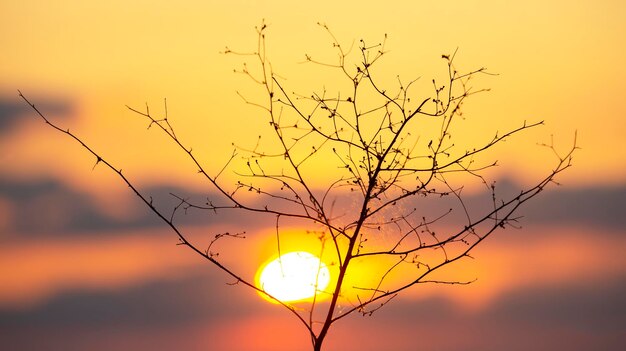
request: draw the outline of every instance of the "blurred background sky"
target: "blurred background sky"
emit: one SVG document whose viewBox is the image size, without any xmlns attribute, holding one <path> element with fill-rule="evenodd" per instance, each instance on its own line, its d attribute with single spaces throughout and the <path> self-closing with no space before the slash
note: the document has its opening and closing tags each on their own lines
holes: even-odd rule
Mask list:
<svg viewBox="0 0 626 351">
<path fill-rule="evenodd" d="M 389 53 L 382 64 L 388 77 L 431 79 L 445 73 L 440 56 L 457 50 L 456 65 L 467 70 L 483 66 L 496 73 L 475 83 L 492 91 L 467 100 L 463 128 L 455 137 L 465 143 L 485 141 L 495 133 L 528 121 L 544 120 L 546 125 L 509 141 L 490 155 L 502 164 L 489 175 L 505 188 L 524 187 L 550 171 L 552 154 L 536 144 L 554 142 L 558 150 L 567 151 L 577 130 L 580 149 L 574 156 L 574 167 L 559 177 L 562 186 L 548 190 L 523 209 L 523 230 L 503 230 L 477 250 L 468 268 L 478 280 L 469 286 L 419 286 L 370 317 L 354 316 L 338 323 L 328 339 L 328 350 L 570 350 L 623 349 L 626 345 L 626 198 L 625 97 L 626 89 L 626 3 L 617 0 L 543 1 L 324 1 L 310 2 L 284 1 L 26 1 L 0 2 L 0 348 L 10 350 L 308 350 L 307 333 L 285 309 L 269 304 L 242 286 L 230 286 L 230 279 L 176 243 L 176 236 L 148 212 L 119 180 L 66 137 L 46 126 L 17 95 L 18 88 L 47 116 L 80 136 L 155 198 L 172 191 L 201 196 L 208 191 L 188 162 L 163 138 L 124 105 L 163 114 L 163 98 L 167 98 L 168 114 L 179 135 L 216 172 L 231 154 L 231 142 L 251 146 L 266 122 L 259 111 L 243 103 L 236 91 L 254 97 L 254 86 L 232 70 L 241 67 L 242 58 L 219 54 L 226 48 L 253 51 L 257 39 L 253 28 L 264 20 L 269 24 L 268 51 L 276 71 L 287 78 L 290 88 L 307 94 L 323 86 L 302 62 L 306 53 L 325 58 L 333 48 L 316 22 L 326 22 L 340 42 L 379 42 L 386 32 Z M 238 269 L 253 272 L 266 258 L 262 245 L 272 223 L 249 221 L 246 257 L 233 254 L 228 258 Z M 243 225 L 236 217 L 223 217 L 218 223 L 195 219 L 184 224 L 193 230 L 209 232 Z"/>
</svg>

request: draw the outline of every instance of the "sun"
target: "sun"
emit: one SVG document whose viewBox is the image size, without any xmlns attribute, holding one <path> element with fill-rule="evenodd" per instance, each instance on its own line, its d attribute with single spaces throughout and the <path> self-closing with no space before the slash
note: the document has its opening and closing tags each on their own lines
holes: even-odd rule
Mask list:
<svg viewBox="0 0 626 351">
<path fill-rule="evenodd" d="M 312 298 L 327 287 L 330 281 L 330 272 L 326 265 L 316 256 L 310 253 L 302 251 L 296 251 L 283 254 L 260 268 L 257 282 L 258 286 L 270 295 L 283 302 L 290 302 L 307 300 Z"/>
</svg>

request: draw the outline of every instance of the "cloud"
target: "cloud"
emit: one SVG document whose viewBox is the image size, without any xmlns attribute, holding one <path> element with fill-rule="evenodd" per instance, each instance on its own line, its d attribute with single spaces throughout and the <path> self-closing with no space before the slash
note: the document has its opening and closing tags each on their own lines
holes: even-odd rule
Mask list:
<svg viewBox="0 0 626 351">
<path fill-rule="evenodd" d="M 626 292 L 625 276 L 621 275 L 610 281 L 571 282 L 560 285 L 535 286 L 506 292 L 482 309 L 470 311 L 445 298 L 439 297 L 417 300 L 402 298 L 395 300 L 369 318 L 355 316 L 339 322 L 332 331 L 328 349 L 371 351 L 391 347 L 396 350 L 413 350 L 418 346 L 423 350 L 544 350 L 565 349 L 573 351 L 595 349 L 621 349 L 624 345 L 620 336 L 626 321 L 626 304 L 623 297 Z M 250 336 L 237 335 L 241 325 L 255 319 L 260 322 L 251 328 L 267 330 L 261 321 L 279 315 L 278 323 L 288 323 L 292 326 L 298 323 L 285 309 L 263 302 L 247 289 L 217 282 L 216 275 L 201 273 L 177 280 L 154 282 L 142 286 L 116 291 L 73 291 L 26 311 L 0 311 L 0 329 L 11 332 L 0 332 L 6 345 L 18 345 L 26 339 L 31 347 L 55 350 L 91 342 L 96 347 L 123 329 L 125 341 L 132 345 L 143 340 L 137 350 L 166 350 L 178 340 L 189 340 L 189 349 L 200 350 L 211 339 L 222 339 L 223 350 L 240 350 Z M 61 329 L 64 338 L 33 340 L 29 333 Z M 305 350 L 307 339 L 300 340 Z M 151 343 L 146 340 L 157 340 L 161 345 Z M 273 335 L 282 329 L 273 329 Z"/>
<path fill-rule="evenodd" d="M 575 225 L 582 225 L 602 229 L 612 229 L 618 231 L 626 230 L 626 217 L 622 214 L 626 206 L 626 186 L 596 186 L 598 187 L 574 188 L 567 188 L 563 187 L 540 194 L 535 202 L 523 208 L 522 213 L 531 221 L 542 224 L 559 223 L 569 223 Z"/>
<path fill-rule="evenodd" d="M 458 301 L 443 294 L 421 299 L 399 298 L 369 318 L 353 317 L 339 323 L 328 346 L 336 349 L 365 351 L 381 349 L 412 350 L 416 344 L 407 340 L 417 339 L 422 350 L 539 350 L 568 349 L 573 351 L 599 348 L 620 350 L 623 346 L 620 327 L 626 323 L 626 305 L 623 300 L 626 289 L 624 271 L 610 268 L 595 280 L 588 276 L 589 269 L 579 271 L 577 275 L 556 281 L 533 278 L 529 283 L 500 290 L 477 309 L 465 309 Z M 0 338 L 15 349 L 30 349 L 68 350 L 73 345 L 101 344 L 106 339 L 123 338 L 140 350 L 168 350 L 180 339 L 188 340 L 188 350 L 201 350 L 200 339 L 210 336 L 226 345 L 222 350 L 242 350 L 244 341 L 223 331 L 246 323 L 252 329 L 263 328 L 265 318 L 281 311 L 281 316 L 288 314 L 278 307 L 264 303 L 247 288 L 227 286 L 214 269 L 207 268 L 208 273 L 183 274 L 174 280 L 156 276 L 134 285 L 99 288 L 77 285 L 64 289 L 25 309 L 12 309 L 6 305 L 0 309 Z M 60 240 L 73 235 L 83 235 L 107 228 L 149 228 L 163 225 L 147 211 L 127 219 L 112 218 L 103 213 L 92 198 L 53 180 L 31 181 L 0 179 L 0 196 L 11 203 L 18 215 L 12 224 L 26 235 L 58 234 Z M 549 225 L 581 226 L 594 235 L 593 240 L 623 232 L 624 220 L 611 209 L 626 208 L 623 185 L 586 188 L 559 188 L 547 191 L 522 210 L 527 222 Z M 234 211 L 210 216 L 202 212 L 181 216 L 181 223 L 221 224 L 230 227 L 259 225 L 251 219 L 244 219 Z M 146 190 L 164 210 L 172 209 L 178 202 L 170 193 L 202 201 L 208 194 L 172 187 L 154 187 Z M 516 185 L 500 183 L 501 193 L 516 193 Z M 468 202 L 485 203 L 485 195 L 468 194 Z M 555 252 L 551 260 L 558 258 L 559 252 L 558 243 L 541 242 Z M 59 211 L 54 217 L 37 216 L 43 211 Z M 51 336 L 40 341 L 30 338 L 33 334 Z M 534 236 L 536 240 L 546 240 L 546 234 Z M 115 259 L 122 259 L 116 251 Z"/>
<path fill-rule="evenodd" d="M 0 198 L 9 204 L 11 215 L 6 226 L 7 231 L 24 236 L 59 235 L 63 236 L 79 234 L 83 235 L 99 230 L 149 226 L 157 224 L 157 220 L 146 215 L 139 215 L 128 222 L 110 217 L 100 211 L 92 199 L 87 194 L 81 193 L 67 187 L 62 183 L 53 180 L 33 181 L 12 180 L 5 178 L 0 178 Z"/>
<path fill-rule="evenodd" d="M 621 215 L 626 205 L 626 184 L 623 185 L 600 185 L 593 187 L 549 187 L 519 209 L 517 215 L 523 216 L 520 221 L 521 225 L 528 224 L 559 225 L 565 224 L 586 226 L 603 230 L 622 231 L 626 229 L 626 216 Z M 491 201 L 491 194 L 486 191 L 481 193 L 464 194 L 464 200 L 471 215 L 477 216 L 485 213 L 493 208 Z M 502 179 L 496 183 L 496 198 L 505 200 L 513 198 L 522 191 L 523 187 L 506 179 Z M 439 208 L 444 209 L 456 206 L 455 211 L 462 212 L 453 198 L 447 197 L 441 203 Z M 419 205 L 422 212 L 435 216 L 436 212 L 426 204 L 430 200 L 426 197 Z M 459 220 L 458 216 L 453 220 Z"/>
<path fill-rule="evenodd" d="M 620 331 L 626 322 L 626 276 L 620 275 L 609 281 L 600 281 L 592 279 L 572 282 L 566 284 L 541 287 L 535 286 L 529 289 L 512 291 L 504 294 L 480 314 L 480 318 L 486 321 L 532 325 L 537 328 L 549 328 L 557 326 L 574 330 L 584 330 L 588 332 L 607 331 Z"/>
<path fill-rule="evenodd" d="M 190 323 L 208 319 L 226 319 L 254 311 L 260 304 L 250 303 L 251 290 L 225 284 L 216 271 L 212 269 L 205 269 L 200 272 L 195 268 L 195 272 L 176 279 L 169 279 L 150 281 L 143 285 L 134 285 L 124 289 L 99 290 L 91 289 L 72 289 L 59 294 L 43 303 L 35 305 L 25 310 L 12 310 L 10 306 L 3 306 L 5 310 L 0 309 L 0 325 L 24 326 L 29 325 L 47 326 L 52 325 L 103 327 L 125 325 L 131 327 L 153 327 L 174 326 L 180 323 Z M 234 303 L 223 303 L 230 300 Z"/>
<path fill-rule="evenodd" d="M 0 199 L 9 204 L 12 215 L 4 226 L 8 231 L 30 236 L 53 235 L 69 236 L 104 230 L 151 228 L 165 225 L 139 201 L 134 201 L 132 214 L 125 218 L 113 217 L 105 213 L 88 194 L 79 192 L 58 181 L 52 179 L 35 181 L 11 179 L 0 176 Z M 601 229 L 608 232 L 618 232 L 626 229 L 626 217 L 619 212 L 626 207 L 626 186 L 600 186 L 584 188 L 558 188 L 545 191 L 521 208 L 522 224 L 526 223 L 550 225 L 581 225 Z M 231 227 L 233 231 L 244 231 L 248 228 L 273 225 L 276 216 L 251 213 L 238 210 L 222 210 L 218 212 L 191 209 L 187 211 L 179 209 L 174 220 L 179 224 L 218 225 Z M 173 194 L 202 205 L 210 198 L 214 201 L 221 196 L 214 193 L 205 193 L 172 186 L 156 186 L 142 190 L 153 198 L 155 206 L 168 217 L 180 202 Z M 435 217 L 453 206 L 458 206 L 451 197 L 443 198 L 421 198 L 414 200 L 411 206 L 415 206 L 420 214 Z M 472 214 L 479 214 L 489 210 L 489 193 L 466 195 L 465 200 Z M 509 196 L 519 191 L 519 186 L 509 182 L 503 181 L 498 183 L 497 192 Z M 265 205 L 278 206 L 274 200 L 266 203 L 253 199 L 252 204 L 261 208 Z M 447 217 L 442 221 L 454 221 L 461 223 L 462 217 L 459 212 L 456 217 Z M 348 204 L 351 200 L 345 196 L 339 199 Z"/>
<path fill-rule="evenodd" d="M 26 118 L 28 114 L 33 115 L 35 113 L 29 105 L 19 97 L 16 92 L 15 96 L 0 96 L 0 133 L 6 133 L 16 125 L 19 123 L 21 118 Z M 72 111 L 72 106 L 67 102 L 45 98 L 41 99 L 37 98 L 33 98 L 31 102 L 35 103 L 36 107 L 44 114 L 57 117 L 65 117 L 70 115 Z"/>
<path fill-rule="evenodd" d="M 88 234 L 101 231 L 117 230 L 121 232 L 133 229 L 164 227 L 164 223 L 137 198 L 133 200 L 131 207 L 132 216 L 122 218 L 110 216 L 102 210 L 89 194 L 77 191 L 58 181 L 52 179 L 42 180 L 22 180 L 0 177 L 0 200 L 7 204 L 11 214 L 4 225 L 6 231 L 16 233 L 21 236 L 29 236 L 33 237 L 50 235 L 59 236 L 71 236 Z M 242 215 L 241 211 L 223 210 L 217 212 L 193 209 L 186 211 L 181 208 L 176 212 L 175 223 L 182 225 L 211 225 L 228 224 L 238 230 L 245 231 L 246 227 L 272 224 L 275 216 L 262 216 L 252 213 Z M 217 194 L 206 194 L 169 186 L 158 186 L 141 190 L 145 195 L 153 199 L 154 206 L 169 218 L 176 206 L 180 204 L 179 198 L 189 199 L 202 205 L 206 202 L 207 197 L 218 198 Z"/>
<path fill-rule="evenodd" d="M 373 350 L 391 348 L 398 350 L 481 350 L 485 351 L 510 350 L 536 350 L 540 351 L 561 350 L 580 351 L 594 349 L 623 349 L 622 326 L 626 324 L 626 303 L 623 298 L 626 291 L 625 278 L 623 274 L 610 281 L 569 282 L 559 285 L 539 285 L 505 292 L 482 309 L 469 310 L 444 297 L 436 297 L 415 301 L 403 298 L 394 301 L 375 313 L 372 318 L 353 318 L 345 328 L 339 325 L 337 338 L 352 338 L 358 331 L 360 335 L 380 335 L 380 337 L 363 337 L 356 340 L 359 350 Z"/>
<path fill-rule="evenodd" d="M 0 309 L 0 337 L 3 341 L 3 345 L 13 350 L 39 349 L 52 350 L 80 350 L 88 347 L 92 350 L 109 350 L 121 337 L 124 341 L 121 349 L 148 350 L 171 350 L 175 344 L 186 350 L 205 350 L 207 345 L 200 340 L 210 335 L 215 339 L 232 340 L 236 344 L 241 336 L 230 334 L 226 326 L 235 325 L 248 318 L 258 316 L 284 315 L 285 311 L 267 303 L 250 290 L 238 285 L 229 285 L 225 283 L 224 275 L 203 266 L 201 270 L 196 269 L 190 274 L 173 279 L 153 281 L 142 285 L 119 289 L 79 289 L 69 290 L 43 303 L 19 311 L 7 305 Z M 33 334 L 47 337 L 33 338 Z"/>
</svg>

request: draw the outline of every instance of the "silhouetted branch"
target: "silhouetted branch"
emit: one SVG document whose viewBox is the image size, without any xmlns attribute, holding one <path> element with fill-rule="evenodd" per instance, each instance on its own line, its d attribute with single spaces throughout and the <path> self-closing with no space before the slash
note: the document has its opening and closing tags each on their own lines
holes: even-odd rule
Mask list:
<svg viewBox="0 0 626 351">
<path fill-rule="evenodd" d="M 245 104 L 258 108 L 265 118 L 267 129 L 251 148 L 236 146 L 227 161 L 213 177 L 191 148 L 178 138 L 168 116 L 166 99 L 164 118 L 153 117 L 147 105 L 145 112 L 129 107 L 130 111 L 146 119 L 149 127 L 159 129 L 198 171 L 220 198 L 199 201 L 173 194 L 178 201 L 169 216 L 156 208 L 152 197 L 144 195 L 123 173 L 69 130 L 65 130 L 48 120 L 20 91 L 19 96 L 50 126 L 74 140 L 97 159 L 94 167 L 101 163 L 118 175 L 140 200 L 176 233 L 181 245 L 187 246 L 233 278 L 235 283 L 247 286 L 289 309 L 308 330 L 314 351 L 320 351 L 332 324 L 356 312 L 370 316 L 405 290 L 421 283 L 468 284 L 472 281 L 437 280 L 432 276 L 453 263 L 470 256 L 472 250 L 499 229 L 518 226 L 520 206 L 540 194 L 562 172 L 571 167 L 573 154 L 577 148 L 576 139 L 566 152 L 560 154 L 552 143 L 544 144 L 556 157 L 554 168 L 535 184 L 508 197 L 497 197 L 495 182 L 487 182 L 485 171 L 497 166 L 497 161 L 476 161 L 504 141 L 542 125 L 544 121 L 522 124 L 474 146 L 455 145 L 452 132 L 466 98 L 489 89 L 474 89 L 470 84 L 478 75 L 493 75 L 483 67 L 465 72 L 456 69 L 457 50 L 441 56 L 447 76 L 444 81 L 432 79 L 428 95 L 416 92 L 417 78 L 403 82 L 399 75 L 392 87 L 384 86 L 377 68 L 385 56 L 386 34 L 380 43 L 369 45 L 363 39 L 345 50 L 326 24 L 318 24 L 329 35 L 337 62 L 319 60 L 305 53 L 305 64 L 338 73 L 337 85 L 349 88 L 301 93 L 291 92 L 284 79 L 276 75 L 268 57 L 265 34 L 268 27 L 264 22 L 257 28 L 257 43 L 255 52 L 239 52 L 226 48 L 223 53 L 248 59 L 235 73 L 243 75 L 261 91 L 262 98 L 249 98 L 238 92 Z M 174 221 L 177 214 L 191 209 L 206 211 L 215 215 L 227 210 L 268 216 L 274 221 L 278 255 L 282 255 L 281 225 L 285 219 L 305 224 L 321 243 L 320 257 L 332 257 L 336 270 L 333 286 L 323 292 L 315 281 L 315 294 L 307 307 L 298 307 L 278 299 L 220 262 L 213 246 L 223 238 L 245 239 L 246 231 L 216 233 L 203 251 L 187 240 L 186 235 Z M 467 202 L 464 192 L 466 183 L 459 186 L 452 181 L 456 175 L 466 175 L 484 185 L 489 193 L 489 207 L 484 209 Z M 347 284 L 348 278 L 359 264 L 371 260 L 380 270 L 370 283 Z M 315 186 L 307 168 L 315 162 L 323 162 L 326 186 Z M 423 203 L 441 203 L 442 207 L 428 211 L 416 205 Z M 223 175 L 231 172 L 238 178 L 231 184 Z M 270 153 L 262 147 L 268 139 L 273 148 Z M 349 296 L 356 290 L 356 302 Z M 440 227 L 440 222 L 448 222 L 448 227 Z M 349 306 L 338 308 L 346 300 Z"/>
</svg>

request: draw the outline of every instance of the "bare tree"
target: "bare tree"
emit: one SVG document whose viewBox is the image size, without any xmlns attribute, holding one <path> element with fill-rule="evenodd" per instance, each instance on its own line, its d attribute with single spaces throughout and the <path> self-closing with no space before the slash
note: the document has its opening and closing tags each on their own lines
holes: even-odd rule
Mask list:
<svg viewBox="0 0 626 351">
<path fill-rule="evenodd" d="M 438 273 L 451 264 L 469 257 L 472 250 L 498 229 L 517 225 L 519 208 L 555 181 L 555 177 L 570 166 L 576 143 L 562 155 L 551 145 L 546 145 L 556 156 L 553 167 L 542 180 L 507 197 L 497 195 L 495 183 L 487 180 L 483 174 L 498 163 L 483 160 L 485 153 L 505 140 L 544 123 L 527 122 L 474 146 L 455 145 L 452 133 L 454 124 L 462 117 L 461 108 L 467 97 L 485 90 L 473 90 L 470 84 L 476 76 L 489 74 L 484 67 L 467 72 L 455 69 L 455 53 L 442 55 L 446 76 L 445 82 L 430 81 L 430 94 L 421 97 L 415 92 L 418 80 L 404 81 L 397 77 L 392 87 L 379 81 L 379 63 L 386 54 L 384 41 L 372 46 L 361 40 L 348 49 L 339 43 L 325 25 L 320 25 L 330 36 L 337 61 L 324 63 L 306 54 L 306 63 L 335 72 L 338 77 L 336 90 L 323 90 L 301 95 L 290 91 L 285 82 L 273 69 L 267 56 L 265 42 L 266 24 L 257 29 L 258 45 L 252 53 L 239 53 L 226 48 L 225 53 L 243 57 L 247 61 L 239 71 L 262 89 L 264 99 L 258 102 L 240 94 L 246 103 L 258 107 L 268 123 L 268 133 L 252 148 L 236 147 L 229 161 L 214 175 L 196 156 L 190 147 L 178 138 L 167 115 L 159 118 L 146 111 L 129 108 L 170 139 L 218 194 L 216 198 L 197 200 L 176 196 L 178 203 L 170 213 L 158 209 L 149 195 L 145 194 L 118 168 L 78 136 L 48 119 L 20 92 L 21 96 L 48 125 L 78 142 L 80 146 L 96 158 L 96 164 L 103 164 L 118 175 L 143 203 L 175 232 L 180 242 L 235 279 L 287 308 L 309 332 L 313 350 L 320 350 L 333 324 L 351 314 L 370 315 L 406 289 L 423 283 L 468 284 L 462 280 L 444 280 Z M 320 240 L 335 274 L 331 286 L 303 306 L 279 300 L 249 278 L 223 264 L 213 245 L 223 237 L 243 237 L 242 233 L 221 233 L 209 238 L 204 248 L 191 242 L 181 226 L 174 222 L 175 214 L 183 210 L 201 210 L 220 215 L 228 211 L 256 213 L 274 219 L 278 240 L 284 221 L 300 223 Z M 484 185 L 491 205 L 473 207 L 462 191 L 469 179 Z M 366 282 L 347 281 L 358 267 L 373 261 L 379 269 Z M 334 177 L 325 187 L 313 186 L 312 165 L 326 167 L 321 171 Z M 244 172 L 237 171 L 238 179 L 233 185 L 221 175 L 233 170 L 238 162 L 245 162 Z M 441 205 L 427 210 L 422 203 Z M 251 192 L 255 197 L 243 196 Z"/>
</svg>

